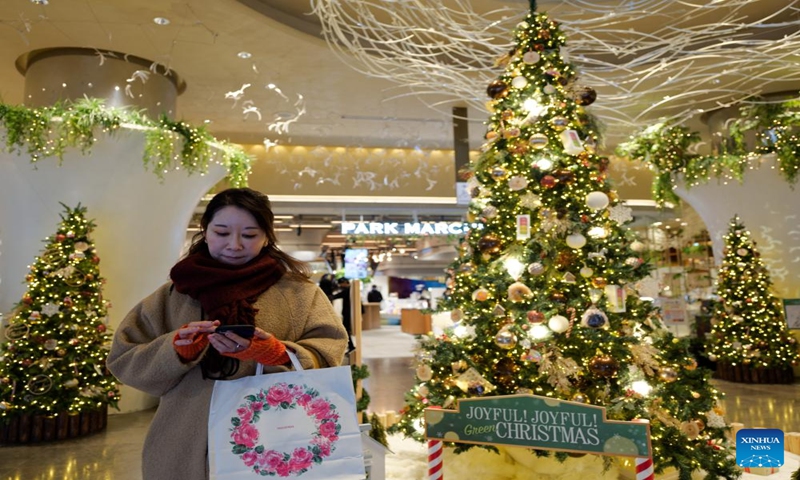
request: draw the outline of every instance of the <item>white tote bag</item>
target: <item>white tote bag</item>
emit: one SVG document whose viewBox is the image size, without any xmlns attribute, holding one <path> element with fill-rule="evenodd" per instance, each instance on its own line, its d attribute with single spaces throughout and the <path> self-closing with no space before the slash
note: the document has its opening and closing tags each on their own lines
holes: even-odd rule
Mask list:
<svg viewBox="0 0 800 480">
<path fill-rule="evenodd" d="M 296 371 L 263 375 L 263 368 L 259 363 L 256 375 L 229 381 L 216 381 L 210 404 L 208 432 L 208 450 L 210 478 L 214 480 L 234 480 L 270 477 L 327 480 L 361 480 L 366 478 L 361 434 L 357 419 L 355 398 L 350 367 L 346 366 L 318 369 L 303 370 L 294 353 L 287 350 Z"/>
</svg>

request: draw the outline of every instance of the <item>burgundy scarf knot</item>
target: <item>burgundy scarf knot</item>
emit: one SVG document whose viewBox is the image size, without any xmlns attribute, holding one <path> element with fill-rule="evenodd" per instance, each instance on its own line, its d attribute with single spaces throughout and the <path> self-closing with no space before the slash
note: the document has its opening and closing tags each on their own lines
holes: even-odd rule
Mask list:
<svg viewBox="0 0 800 480">
<path fill-rule="evenodd" d="M 206 252 L 199 252 L 189 255 L 180 261 L 172 268 L 170 275 L 176 290 L 199 301 L 209 320 L 218 320 L 223 324 L 254 324 L 257 311 L 252 305 L 259 296 L 277 282 L 287 270 L 284 266 L 265 251 L 245 265 L 228 265 L 215 260 Z"/>
</svg>

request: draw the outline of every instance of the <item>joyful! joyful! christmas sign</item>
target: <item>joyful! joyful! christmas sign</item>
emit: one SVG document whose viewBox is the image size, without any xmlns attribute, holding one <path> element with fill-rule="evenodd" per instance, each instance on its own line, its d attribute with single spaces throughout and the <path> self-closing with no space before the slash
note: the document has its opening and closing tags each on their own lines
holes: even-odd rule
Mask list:
<svg viewBox="0 0 800 480">
<path fill-rule="evenodd" d="M 650 457 L 651 451 L 649 421 L 615 421 L 606 419 L 605 409 L 601 407 L 531 395 L 510 395 L 492 397 L 461 399 L 458 404 L 458 410 L 425 409 L 426 438 L 462 443 L 518 446 L 548 450 L 588 453 L 615 456 Z"/>
</svg>

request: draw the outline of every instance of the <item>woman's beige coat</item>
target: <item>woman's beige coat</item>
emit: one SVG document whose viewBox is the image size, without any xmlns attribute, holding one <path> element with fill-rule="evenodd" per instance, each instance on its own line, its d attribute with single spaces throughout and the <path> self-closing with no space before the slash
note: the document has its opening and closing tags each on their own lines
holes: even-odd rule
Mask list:
<svg viewBox="0 0 800 480">
<path fill-rule="evenodd" d="M 183 364 L 171 344 L 177 329 L 190 322 L 203 319 L 200 304 L 189 296 L 178 293 L 169 282 L 138 304 L 126 317 L 116 331 L 108 362 L 109 369 L 122 383 L 161 398 L 145 441 L 142 464 L 143 480 L 202 480 L 208 478 L 207 429 L 209 406 L 214 380 L 203 379 L 198 361 Z M 275 336 L 296 353 L 304 368 L 315 368 L 341 365 L 347 344 L 347 335 L 341 320 L 326 296 L 314 283 L 285 277 L 260 296 L 253 306 L 258 309 L 256 325 Z M 235 378 L 255 374 L 255 361 L 241 362 Z M 287 371 L 285 367 L 265 367 L 265 372 Z"/>
</svg>

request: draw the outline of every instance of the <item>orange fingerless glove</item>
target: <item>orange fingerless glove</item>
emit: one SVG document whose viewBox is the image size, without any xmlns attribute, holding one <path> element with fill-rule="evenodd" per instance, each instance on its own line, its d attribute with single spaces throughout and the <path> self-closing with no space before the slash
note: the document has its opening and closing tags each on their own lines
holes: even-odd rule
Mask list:
<svg viewBox="0 0 800 480">
<path fill-rule="evenodd" d="M 256 337 L 252 338 L 249 347 L 240 352 L 224 354 L 226 355 L 241 360 L 254 360 L 264 365 L 282 365 L 290 361 L 285 345 L 273 336 L 267 339 L 263 339 Z"/>
<path fill-rule="evenodd" d="M 192 340 L 192 343 L 188 345 L 176 345 L 175 341 L 180 339 L 177 332 L 173 338 L 173 347 L 181 359 L 185 361 L 194 361 L 204 349 L 205 349 L 209 342 L 206 333 L 196 335 Z"/>
</svg>

